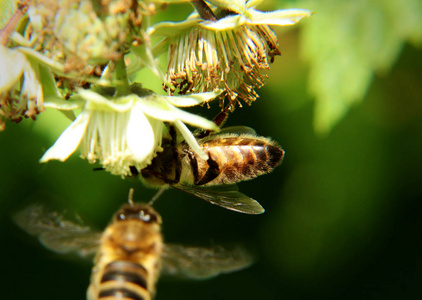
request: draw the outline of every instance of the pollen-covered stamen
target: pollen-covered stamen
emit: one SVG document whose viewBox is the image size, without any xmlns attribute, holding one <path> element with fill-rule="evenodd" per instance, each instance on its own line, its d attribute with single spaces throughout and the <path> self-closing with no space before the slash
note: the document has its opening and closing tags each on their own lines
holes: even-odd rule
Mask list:
<svg viewBox="0 0 422 300">
<path fill-rule="evenodd" d="M 270 68 L 269 64 L 273 59 L 274 55 L 279 55 L 277 38 L 268 26 L 243 25 L 233 29 L 217 31 L 196 27 L 189 32 L 172 39 L 169 49 L 169 61 L 166 78 L 171 82 L 174 89 L 170 89 L 170 95 L 176 90 L 181 94 L 196 92 L 207 92 L 219 89 L 226 90 L 221 96 L 221 102 L 226 94 L 229 98 L 231 111 L 235 108 L 237 103 L 240 107 L 242 101 L 250 105 L 259 96 L 254 89 L 262 87 L 267 74 L 261 72 Z"/>
<path fill-rule="evenodd" d="M 274 56 L 278 56 L 282 54 L 281 53 L 279 49 L 279 46 L 277 37 L 270 27 L 265 25 L 259 25 L 255 27 L 257 28 L 260 35 L 267 43 L 268 49 L 267 47 L 268 54 L 270 57 L 270 61 L 273 62 L 274 58 Z"/>
<path fill-rule="evenodd" d="M 227 33 L 223 32 L 216 32 L 216 38 L 217 46 L 220 51 L 220 64 L 223 66 L 221 67 L 225 66 L 224 72 L 221 73 L 221 81 L 224 81 L 225 79 L 224 75 L 230 71 L 230 69 L 231 53 L 226 51 L 228 48 L 226 41 L 223 36 Z"/>
<path fill-rule="evenodd" d="M 81 158 L 87 159 L 90 163 L 94 163 L 99 159 L 105 169 L 113 174 L 125 176 L 130 176 L 130 166 L 141 168 L 147 165 L 153 157 L 153 154 L 142 161 L 136 161 L 136 155 L 130 147 L 129 124 L 132 112 L 129 110 L 124 112 L 112 111 L 97 111 L 92 113 L 84 136 L 81 142 Z M 160 147 L 157 144 L 155 151 Z M 144 128 L 145 131 L 149 128 Z"/>
</svg>

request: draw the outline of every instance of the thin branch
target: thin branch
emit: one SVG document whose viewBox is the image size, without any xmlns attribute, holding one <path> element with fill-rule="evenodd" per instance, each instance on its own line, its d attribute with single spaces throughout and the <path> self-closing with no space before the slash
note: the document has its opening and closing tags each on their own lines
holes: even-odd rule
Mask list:
<svg viewBox="0 0 422 300">
<path fill-rule="evenodd" d="M 17 7 L 14 13 L 7 23 L 0 31 L 0 45 L 6 46 L 8 42 L 10 37 L 15 30 L 21 20 L 26 13 L 28 9 L 29 3 L 31 1 L 22 1 L 17 4 Z"/>
<path fill-rule="evenodd" d="M 195 8 L 199 14 L 202 19 L 205 20 L 216 22 L 217 20 L 216 16 L 215 15 L 206 2 L 202 0 L 191 0 L 191 3 Z"/>
</svg>

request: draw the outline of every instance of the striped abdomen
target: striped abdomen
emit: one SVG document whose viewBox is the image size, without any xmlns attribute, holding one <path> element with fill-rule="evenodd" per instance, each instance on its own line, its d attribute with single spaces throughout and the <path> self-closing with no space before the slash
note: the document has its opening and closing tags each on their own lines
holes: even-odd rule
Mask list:
<svg viewBox="0 0 422 300">
<path fill-rule="evenodd" d="M 101 239 L 101 244 L 95 260 L 95 265 L 92 270 L 91 283 L 87 292 L 88 300 L 151 300 L 155 292 L 155 285 L 160 271 L 161 253 L 163 244 L 162 237 L 160 230 L 161 224 L 161 217 L 149 205 L 133 204 L 129 204 L 123 206 L 114 216 L 111 223 L 104 232 Z"/>
<path fill-rule="evenodd" d="M 205 153 L 209 155 L 209 160 L 203 160 L 194 153 L 190 151 L 186 157 L 184 163 L 189 165 L 192 172 L 191 177 L 195 185 L 208 185 L 231 184 L 252 179 L 258 176 L 271 172 L 274 168 L 280 164 L 284 156 L 284 152 L 279 145 L 267 138 L 248 135 L 234 136 L 236 135 L 229 135 L 227 136 L 219 136 L 200 144 Z"/>
<path fill-rule="evenodd" d="M 149 300 L 152 298 L 149 290 L 147 278 L 148 274 L 146 269 L 140 264 L 128 261 L 114 261 L 105 266 L 103 274 L 102 274 L 98 288 L 98 300 L 115 300 L 119 299 L 132 300 Z"/>
</svg>

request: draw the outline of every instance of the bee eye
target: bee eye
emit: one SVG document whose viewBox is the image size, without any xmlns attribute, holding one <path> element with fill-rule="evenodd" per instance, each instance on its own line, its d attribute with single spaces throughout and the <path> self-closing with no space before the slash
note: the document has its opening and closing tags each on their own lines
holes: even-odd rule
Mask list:
<svg viewBox="0 0 422 300">
<path fill-rule="evenodd" d="M 117 215 L 117 220 L 120 221 L 127 219 L 126 218 L 125 214 L 123 213 L 121 213 Z"/>
<path fill-rule="evenodd" d="M 151 218 L 151 215 L 142 210 L 139 213 L 139 219 L 140 219 L 145 222 L 150 222 Z"/>
</svg>

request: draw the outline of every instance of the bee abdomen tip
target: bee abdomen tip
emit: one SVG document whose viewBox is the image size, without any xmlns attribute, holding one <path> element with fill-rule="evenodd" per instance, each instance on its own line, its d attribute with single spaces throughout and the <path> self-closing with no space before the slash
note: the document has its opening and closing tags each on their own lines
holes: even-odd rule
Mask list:
<svg viewBox="0 0 422 300">
<path fill-rule="evenodd" d="M 282 149 L 278 146 L 273 145 L 269 145 L 267 146 L 268 160 L 268 164 L 271 168 L 275 168 L 277 166 L 281 163 L 284 157 L 284 150 Z"/>
</svg>

